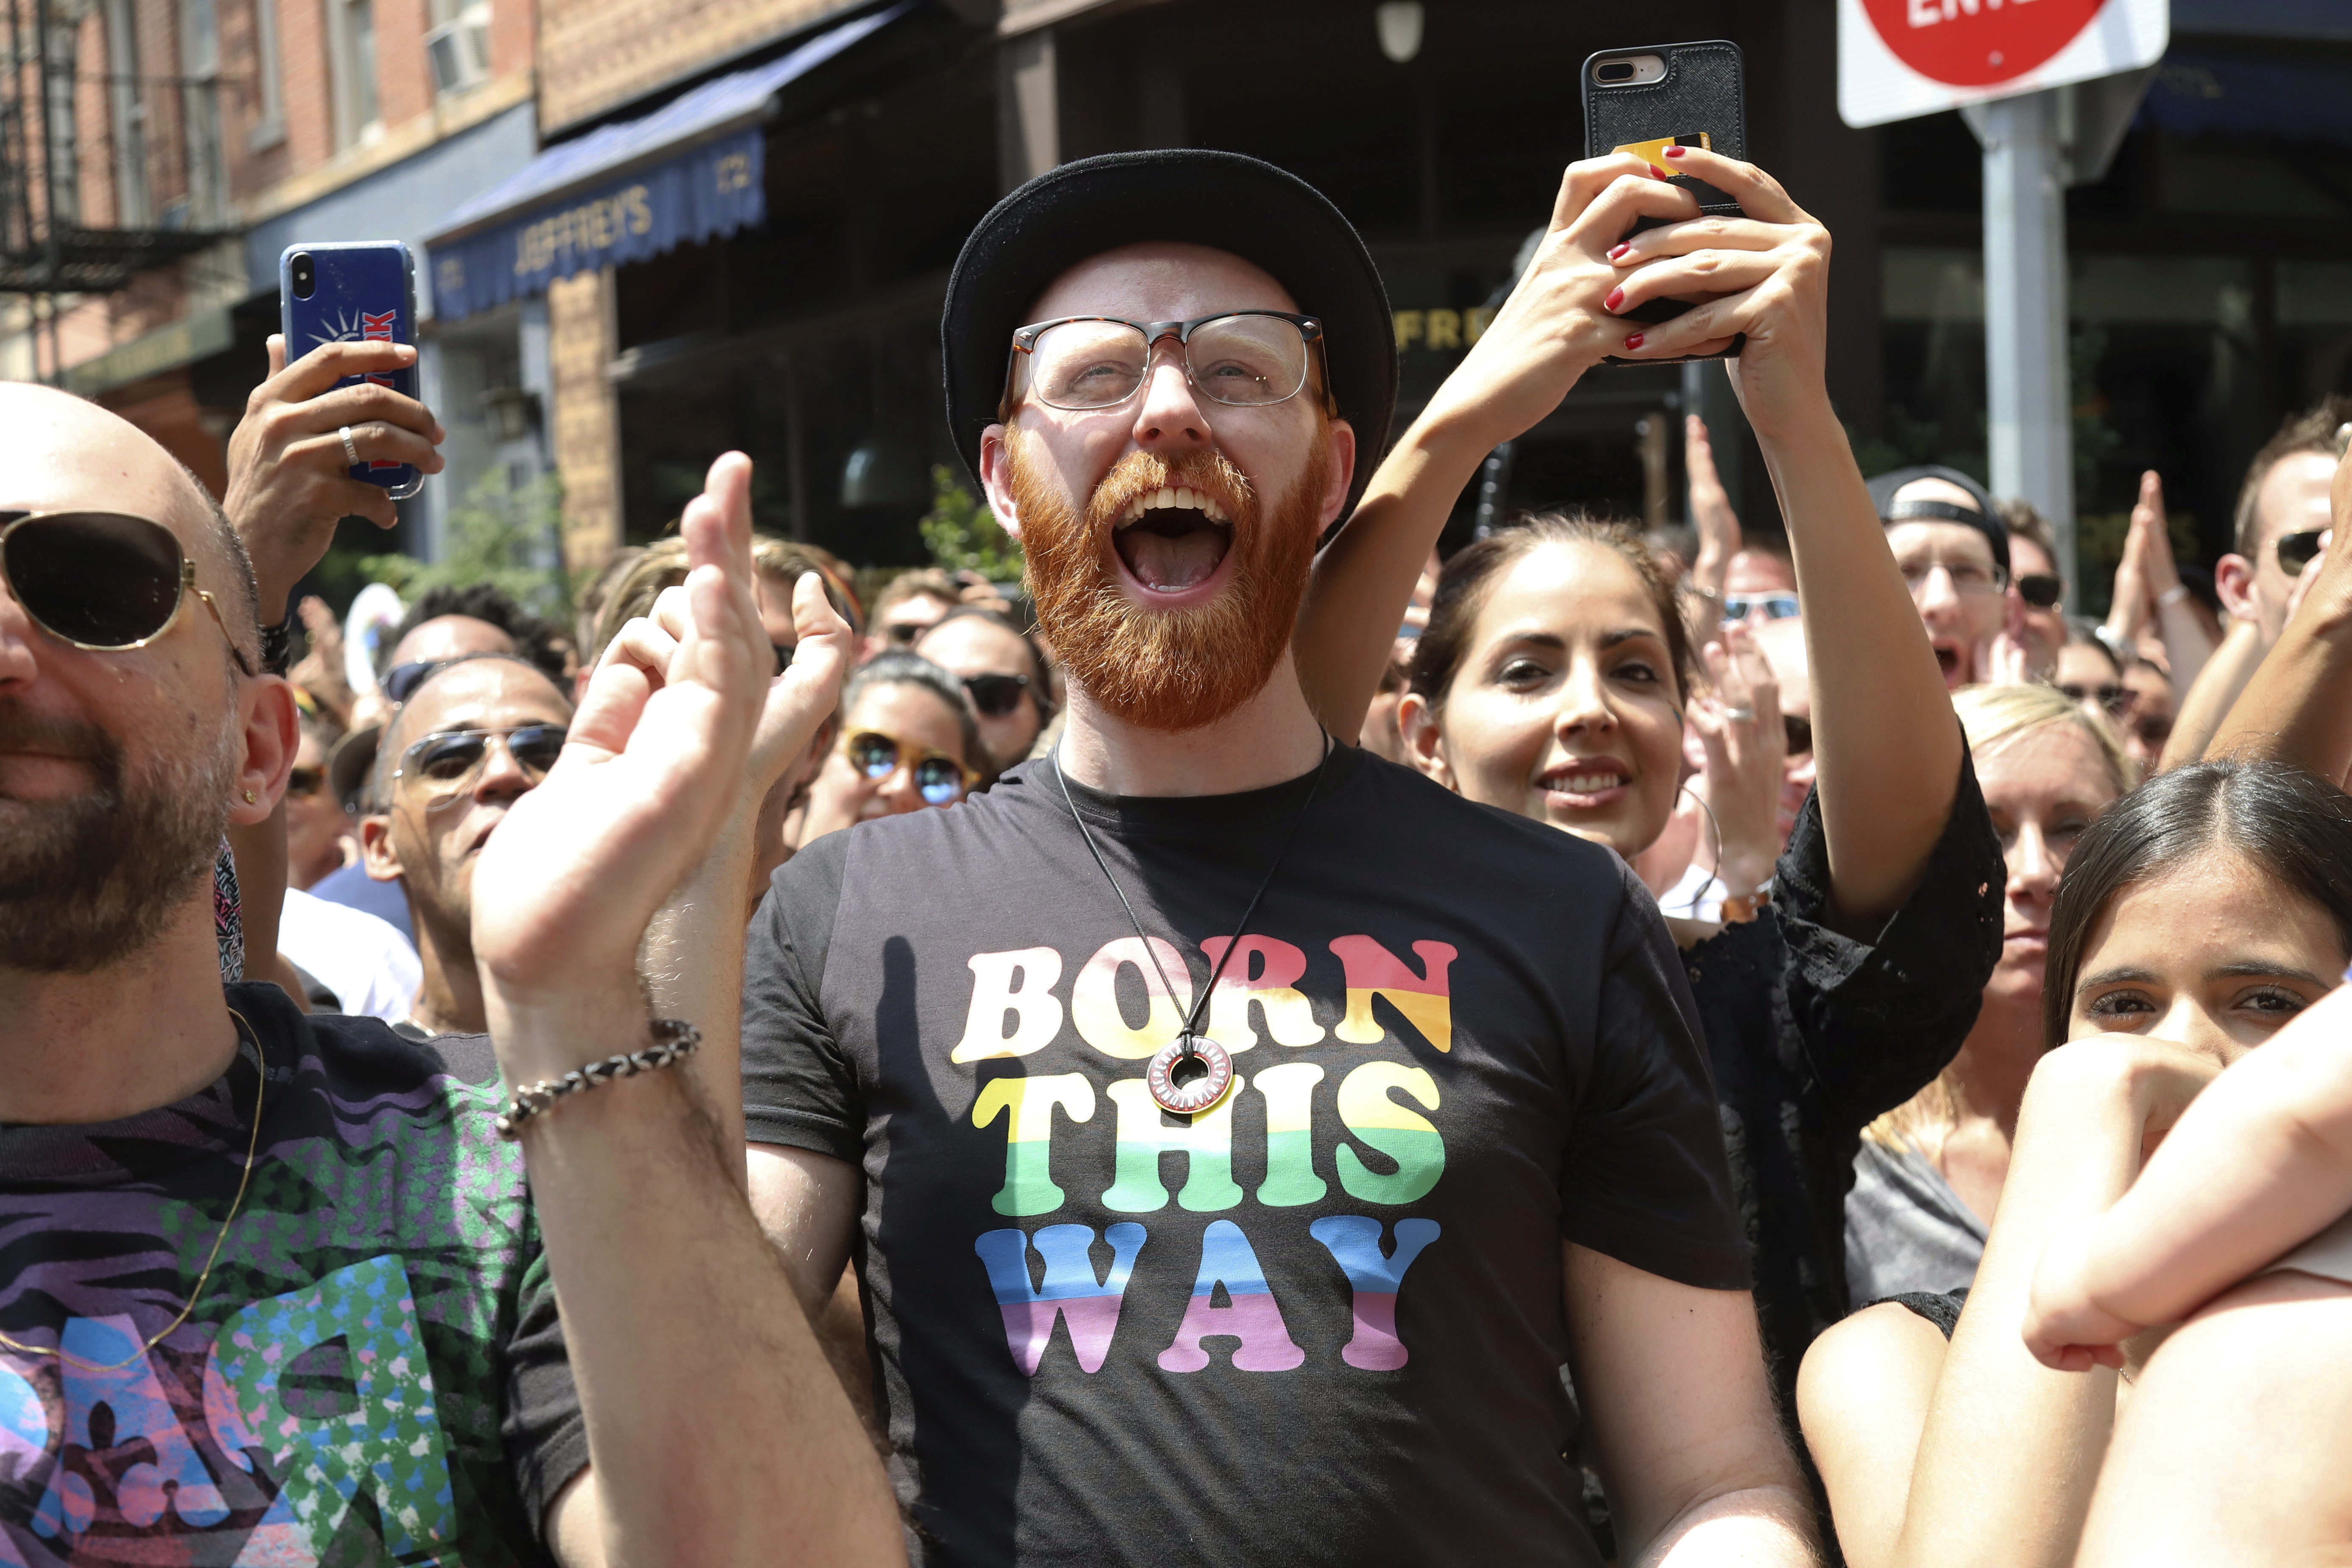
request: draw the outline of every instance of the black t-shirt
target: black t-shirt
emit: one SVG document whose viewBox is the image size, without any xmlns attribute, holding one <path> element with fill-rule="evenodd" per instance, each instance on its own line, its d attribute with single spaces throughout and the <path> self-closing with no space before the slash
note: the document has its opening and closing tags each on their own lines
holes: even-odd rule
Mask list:
<svg viewBox="0 0 2352 1568">
<path fill-rule="evenodd" d="M 1777 868 L 1773 900 L 1752 921 L 1730 926 L 1683 953 L 1706 1037 L 1742 1212 L 1755 1249 L 1756 1292 L 1763 1337 L 1781 1408 L 1793 1426 L 1795 1380 L 1807 1345 L 1848 1311 L 1843 1212 L 1863 1128 L 1930 1083 L 1958 1052 L 1977 1016 L 1982 989 L 2000 954 L 2004 876 L 2002 855 L 1971 765 L 1964 752 L 1951 812 L 1914 892 L 1870 941 L 1855 940 L 1830 927 L 1829 858 L 1816 795 L 1808 797 Z"/>
<path fill-rule="evenodd" d="M 274 984 L 233 984 L 226 995 L 257 1035 L 268 1074 L 253 1178 L 194 1312 L 142 1356 L 138 1347 L 173 1321 L 235 1200 L 252 1140 L 259 1062 L 249 1039 L 221 1078 L 184 1100 L 106 1124 L 0 1127 L 0 1334 L 77 1359 L 0 1348 L 0 1564 L 434 1562 L 448 1568 L 546 1563 L 538 1535 L 542 1508 L 588 1461 L 585 1436 L 518 1147 L 494 1136 L 500 1076 L 486 1037 L 445 1037 L 415 1046 L 371 1018 L 299 1015 Z"/>
<path fill-rule="evenodd" d="M 858 1259 L 897 1479 L 939 1563 L 1596 1562 L 1568 1462 L 1559 1241 L 1565 1237 L 1662 1276 L 1715 1289 L 1749 1283 L 1713 1094 L 1679 961 L 1654 907 L 1614 856 L 1549 827 L 1467 803 L 1402 767 L 1340 749 L 1217 991 L 1204 1030 L 1233 1052 L 1234 1089 L 1187 1126 L 1150 1102 L 1142 1071 L 1180 1019 L 1065 804 L 1051 761 L 1025 764 L 969 804 L 875 822 L 819 841 L 782 868 L 751 929 L 743 1029 L 749 1137 L 848 1161 L 866 1176 Z M 1071 787 L 1187 1007 L 1311 787 L 1307 780 L 1210 798 L 1123 798 Z"/>
</svg>

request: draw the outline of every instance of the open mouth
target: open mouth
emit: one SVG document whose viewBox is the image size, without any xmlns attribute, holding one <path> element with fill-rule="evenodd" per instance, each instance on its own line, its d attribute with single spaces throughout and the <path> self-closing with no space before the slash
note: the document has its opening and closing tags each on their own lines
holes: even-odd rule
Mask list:
<svg viewBox="0 0 2352 1568">
<path fill-rule="evenodd" d="M 1933 639 L 1932 647 L 1948 688 L 1956 686 L 1960 683 L 1962 666 L 1959 647 L 1958 644 L 1940 639 Z"/>
<path fill-rule="evenodd" d="M 1157 593 L 1181 594 L 1204 583 L 1224 560 L 1234 537 L 1231 523 L 1223 507 L 1206 493 L 1183 487 L 1161 487 L 1132 500 L 1114 527 L 1113 545 L 1129 572 L 1139 585 Z"/>
</svg>

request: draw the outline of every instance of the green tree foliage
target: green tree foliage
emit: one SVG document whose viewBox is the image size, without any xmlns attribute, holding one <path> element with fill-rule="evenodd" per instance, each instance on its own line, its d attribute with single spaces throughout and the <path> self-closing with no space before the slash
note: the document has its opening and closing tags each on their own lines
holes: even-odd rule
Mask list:
<svg viewBox="0 0 2352 1568">
<path fill-rule="evenodd" d="M 446 514 L 442 558 L 430 563 L 399 553 L 366 555 L 358 563 L 367 580 L 387 583 L 408 602 L 436 587 L 489 582 L 532 613 L 564 623 L 571 613 L 572 591 L 561 564 L 561 484 L 551 472 L 517 488 L 503 468 L 492 468 Z"/>
<path fill-rule="evenodd" d="M 1019 542 L 1005 532 L 982 499 L 974 496 L 948 466 L 937 465 L 932 468 L 933 506 L 919 523 L 919 532 L 936 565 L 950 572 L 971 570 L 992 582 L 1018 581 L 1023 574 L 1024 558 Z"/>
</svg>

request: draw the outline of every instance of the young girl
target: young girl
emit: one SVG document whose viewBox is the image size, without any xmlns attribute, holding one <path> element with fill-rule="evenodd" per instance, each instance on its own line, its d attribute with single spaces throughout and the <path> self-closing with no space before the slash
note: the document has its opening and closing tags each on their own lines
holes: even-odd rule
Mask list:
<svg viewBox="0 0 2352 1568">
<path fill-rule="evenodd" d="M 2100 1462 L 2128 1385 L 2111 1367 L 2136 1368 L 2149 1346 L 2137 1342 L 2086 1375 L 2052 1371 L 2032 1357 L 2022 1336 L 2034 1267 L 2048 1239 L 2109 1208 L 2133 1184 L 2147 1147 L 2166 1135 L 2200 1089 L 2334 987 L 2352 951 L 2352 803 L 2327 783 L 2276 763 L 2205 763 L 2162 774 L 2109 808 L 2075 847 L 2052 916 L 2044 999 L 2046 1037 L 2070 1042 L 2042 1058 L 2025 1092 L 2006 1182 L 1973 1288 L 1964 1293 L 1870 1307 L 1823 1335 L 1806 1357 L 1797 1395 L 1802 1430 L 1827 1487 L 1840 1544 L 1854 1568 L 1932 1563 L 2073 1563 Z M 2222 1562 L 2219 1555 L 2166 1549 L 2136 1561 Z"/>
</svg>

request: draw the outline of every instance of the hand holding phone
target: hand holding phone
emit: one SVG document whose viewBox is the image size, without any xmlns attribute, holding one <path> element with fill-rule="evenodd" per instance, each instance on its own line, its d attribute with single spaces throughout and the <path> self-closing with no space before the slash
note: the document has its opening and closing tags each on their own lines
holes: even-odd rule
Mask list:
<svg viewBox="0 0 2352 1568">
<path fill-rule="evenodd" d="M 1620 277 L 1614 310 L 1630 331 L 1613 351 L 1612 363 L 1661 363 L 1727 356 L 1727 370 L 1751 426 L 1762 440 L 1829 413 L 1824 374 L 1830 236 L 1764 171 L 1705 149 L 1674 146 L 1664 153 L 1669 162 L 1734 197 L 1747 216 L 1670 223 L 1633 235 L 1611 252 Z M 1634 319 L 1642 306 L 1656 301 L 1691 300 L 1662 324 L 1641 324 Z"/>
<path fill-rule="evenodd" d="M 1694 148 L 1740 159 L 1745 155 L 1744 61 L 1737 43 L 1716 40 L 1605 50 L 1588 58 L 1580 72 L 1588 160 L 1619 153 L 1639 157 L 1659 175 L 1693 193 L 1702 216 L 1738 217 L 1742 213 L 1736 197 L 1691 175 L 1679 160 Z M 1688 307 L 1686 301 L 1652 297 L 1621 313 L 1643 326 L 1664 323 Z M 1706 353 L 1684 353 L 1681 359 L 1721 357 L 1740 352 L 1735 343 Z M 1620 238 L 1628 238 L 1656 225 L 1646 218 Z"/>
</svg>

